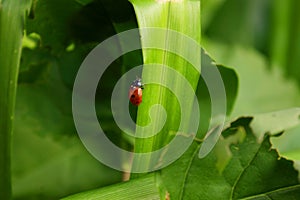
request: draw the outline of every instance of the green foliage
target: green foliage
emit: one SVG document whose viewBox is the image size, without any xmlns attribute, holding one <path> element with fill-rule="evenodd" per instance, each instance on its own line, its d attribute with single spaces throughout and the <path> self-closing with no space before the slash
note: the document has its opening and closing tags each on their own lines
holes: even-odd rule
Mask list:
<svg viewBox="0 0 300 200">
<path fill-rule="evenodd" d="M 143 95 L 145 100 L 139 108 L 138 112 L 137 125 L 144 126 L 151 124 L 150 130 L 144 131 L 137 127 L 136 134 L 141 136 L 148 137 L 153 134 L 164 120 L 164 115 L 168 116 L 162 130 L 153 137 L 145 139 L 136 139 L 135 144 L 135 152 L 150 152 L 159 149 L 170 141 L 169 133 L 173 130 L 181 129 L 182 132 L 187 132 L 189 128 L 189 119 L 191 115 L 194 98 L 194 94 L 189 91 L 184 85 L 187 81 L 195 91 L 200 75 L 200 1 L 186 1 L 178 3 L 174 2 L 170 2 L 162 3 L 154 9 L 150 1 L 132 0 L 137 16 L 138 23 L 140 28 L 154 27 L 159 28 L 166 28 L 159 34 L 155 34 L 156 38 L 155 43 L 162 44 L 163 49 L 143 49 L 143 56 L 144 64 L 150 64 L 154 63 L 163 65 L 169 67 L 171 70 L 163 67 L 158 67 L 154 66 L 144 67 L 142 77 L 144 81 L 155 81 L 156 84 L 147 84 Z M 193 48 L 185 44 L 188 42 L 171 32 L 166 31 L 166 29 L 177 31 L 195 40 L 199 46 Z M 147 113 L 154 104 L 160 104 L 166 109 L 166 114 L 161 110 L 160 112 L 156 111 L 154 115 L 149 118 Z M 142 46 L 152 41 L 151 37 L 146 37 L 152 32 L 145 30 L 141 30 Z M 140 160 L 137 156 L 134 165 L 147 167 L 151 161 Z M 188 51 L 194 51 L 194 64 L 189 60 L 184 60 L 182 56 L 187 55 Z M 185 26 L 189 23 L 193 23 L 194 27 L 188 28 Z M 179 75 L 174 74 L 172 70 L 174 69 Z M 182 42 L 174 43 L 176 39 Z M 153 16 L 153 12 L 158 13 Z M 181 50 L 176 53 L 176 49 Z M 182 13 L 180 16 L 176 13 Z M 177 127 L 180 123 L 181 127 Z"/>
<path fill-rule="evenodd" d="M 274 66 L 283 68 L 285 73 L 290 77 L 292 77 L 300 83 L 299 59 L 300 51 L 300 37 L 299 35 L 300 31 L 299 20 L 295 20 L 300 16 L 298 10 L 300 7 L 299 1 L 295 0 L 289 0 L 284 3 L 278 0 L 275 0 L 271 8 L 272 14 L 271 20 L 272 24 L 271 35 L 270 33 L 272 39 L 270 43 L 270 48 L 269 50 L 271 58 L 271 61 Z M 280 11 L 280 15 L 276 14 Z"/>
<path fill-rule="evenodd" d="M 283 198 L 287 197 L 283 192 L 297 189 L 297 197 L 300 193 L 299 184 L 297 177 L 298 172 L 293 167 L 292 162 L 278 156 L 275 150 L 271 150 L 270 136 L 265 137 L 262 143 L 258 143 L 249 125 L 251 118 L 241 118 L 231 124 L 230 128 L 224 130 L 223 137 L 219 142 L 218 147 L 203 159 L 199 159 L 197 153 L 201 145 L 195 142 L 183 156 L 171 166 L 162 170 L 162 177 L 167 188 L 171 195 L 171 199 L 229 199 L 254 198 L 256 195 L 275 196 Z M 231 152 L 232 156 L 226 166 L 221 172 L 215 167 L 220 158 L 219 154 L 225 151 Z M 233 136 L 239 132 L 239 130 L 243 132 L 244 136 L 237 142 L 225 145 L 224 141 L 228 140 Z"/>
<path fill-rule="evenodd" d="M 156 179 L 152 179 L 154 175 L 141 177 L 120 185 L 116 185 L 93 191 L 86 192 L 70 198 L 71 199 L 89 198 L 102 199 L 119 197 L 115 199 L 130 199 L 134 195 L 136 191 L 153 191 L 148 193 L 154 199 L 156 199 L 153 190 L 155 191 L 153 183 L 146 184 L 146 180 L 155 180 L 156 184 L 155 188 L 165 188 L 163 195 L 167 192 L 170 193 L 170 199 L 266 199 L 270 198 L 277 199 L 283 199 L 288 198 L 297 199 L 300 195 L 300 183 L 298 179 L 298 173 L 293 167 L 293 162 L 279 156 L 276 150 L 271 147 L 270 139 L 274 136 L 266 135 L 261 142 L 258 141 L 251 127 L 253 118 L 241 118 L 231 123 L 227 129 L 223 131 L 222 136 L 216 147 L 208 156 L 203 159 L 198 159 L 198 153 L 201 143 L 195 141 L 185 153 L 183 156 L 170 166 L 163 169 L 160 173 L 156 173 Z M 224 156 L 229 156 L 227 160 L 223 160 Z M 225 168 L 219 168 L 220 162 Z"/>
<path fill-rule="evenodd" d="M 210 68 L 217 67 L 221 77 L 223 81 L 226 94 L 226 113 L 228 116 L 232 112 L 235 102 L 237 95 L 238 90 L 239 82 L 237 75 L 233 68 L 222 65 L 216 64 L 214 60 L 202 49 L 201 60 L 201 64 L 202 68 Z M 202 76 L 201 76 L 197 86 L 197 90 L 196 92 L 199 103 L 199 108 L 201 112 L 200 121 L 201 125 L 197 133 L 197 137 L 204 138 L 206 133 L 209 131 L 209 123 L 212 117 L 217 117 L 212 115 L 211 110 L 212 105 L 210 93 L 207 84 Z"/>
<path fill-rule="evenodd" d="M 99 36 L 88 41 L 82 40 L 80 35 L 73 34 L 72 30 L 82 26 L 74 23 L 72 19 L 91 18 L 88 14 L 96 12 L 104 7 L 99 5 L 93 9 L 91 4 L 79 4 L 74 1 L 38 1 L 34 3 L 33 17 L 27 20 L 26 27 L 27 39 L 32 42 L 33 46 L 24 47 L 22 55 L 19 77 L 19 83 L 16 107 L 16 115 L 15 120 L 16 126 L 13 138 L 12 165 L 14 198 L 36 199 L 34 198 L 55 199 L 74 193 L 114 183 L 121 181 L 121 173 L 104 166 L 94 159 L 83 147 L 76 133 L 72 117 L 71 106 L 71 95 L 73 83 L 78 69 L 85 56 L 98 43 L 94 41 L 102 40 L 112 33 L 113 29 L 109 28 Z M 104 113 L 104 122 L 108 121 L 111 114 Z M 113 27 L 111 23 L 105 23 L 103 27 Z M 115 127 L 108 126 L 107 130 L 111 132 Z M 102 17 L 108 19 L 107 14 Z M 62 10 L 57 12 L 57 7 Z M 91 24 L 90 29 L 95 25 Z"/>
<path fill-rule="evenodd" d="M 269 69 L 268 67 L 266 58 L 253 49 L 246 48 L 240 45 L 230 45 L 217 43 L 205 38 L 203 41 L 203 45 L 206 49 L 213 56 L 217 63 L 221 63 L 227 66 L 231 66 L 237 74 L 239 81 L 239 90 L 233 111 L 230 118 L 234 118 L 243 115 L 250 115 L 269 112 L 294 107 L 298 107 L 300 104 L 300 96 L 298 88 L 294 81 L 284 77 L 282 70 L 275 68 Z M 271 102 L 270 99 L 277 99 Z M 252 77 L 256 77 L 254 82 Z"/>
<path fill-rule="evenodd" d="M 77 199 L 79 200 L 84 199 L 91 199 L 108 200 L 112 199 L 125 200 L 139 199 L 152 200 L 158 200 L 161 198 L 160 197 L 156 182 L 156 176 L 153 174 L 146 176 L 130 181 L 117 184 L 103 188 L 75 195 L 65 198 L 63 199 L 72 199 L 70 200 Z"/>
<path fill-rule="evenodd" d="M 57 68 L 53 67 L 51 72 L 47 73 L 50 83 L 23 84 L 19 84 L 16 107 L 15 131 L 13 137 L 12 167 L 13 175 L 13 185 L 14 197 L 19 198 L 25 197 L 30 198 L 37 197 L 45 199 L 56 199 L 80 191 L 92 189 L 97 185 L 105 185 L 119 181 L 121 174 L 118 172 L 98 163 L 83 147 L 79 139 L 75 134 L 76 132 L 70 112 L 71 91 L 68 90 L 57 77 Z M 55 80 L 57 88 L 52 88 L 52 84 Z M 64 98 L 57 100 L 57 94 Z M 39 190 L 35 189 L 40 186 Z"/>
<path fill-rule="evenodd" d="M 185 0 L 115 0 L 46 0 L 24 1 L 0 0 L 0 182 L 0 199 L 56 199 L 64 197 L 68 199 L 168 199 L 221 199 L 300 199 L 300 155 L 299 134 L 300 128 L 299 55 L 300 27 L 298 14 L 300 3 L 296 0 L 243 0 L 200 0 Z M 72 89 L 77 72 L 83 60 L 95 46 L 116 33 L 137 27 L 156 27 L 174 30 L 191 38 L 205 50 L 192 48 L 182 37 L 174 37 L 170 30 L 161 34 L 149 34 L 145 29 L 141 30 L 141 51 L 129 52 L 113 62 L 105 72 L 99 83 L 95 100 L 98 121 L 110 140 L 119 147 L 139 153 L 152 151 L 164 147 L 173 139 L 176 132 L 180 131 L 180 141 L 188 140 L 189 125 L 195 112 L 194 101 L 198 101 L 201 113 L 196 120 L 201 125 L 191 136 L 196 136 L 189 147 L 180 158 L 165 168 L 148 174 L 131 174 L 131 181 L 122 182 L 129 174 L 116 171 L 98 162 L 85 148 L 77 135 L 72 116 Z M 114 121 L 111 109 L 111 94 L 118 79 L 129 70 L 142 63 L 146 64 L 143 69 L 142 78 L 145 85 L 142 104 L 137 108 L 129 104 L 130 114 L 137 124 L 136 134 L 141 136 L 156 135 L 148 138 L 132 139 L 123 133 Z M 217 68 L 224 83 L 226 98 L 226 124 L 217 143 L 206 157 L 199 159 L 199 149 L 209 147 L 207 134 L 216 128 L 210 124 L 218 120 L 218 116 L 213 114 L 211 95 L 201 73 L 206 68 Z M 134 158 L 134 168 L 150 167 L 152 158 L 141 160 L 138 156 Z M 178 51 L 188 55 L 196 61 L 196 65 L 177 55 Z M 155 67 L 153 63 L 166 65 L 176 71 L 178 75 L 165 68 Z M 161 49 L 143 48 L 152 43 L 162 47 Z M 191 85 L 192 93 L 184 86 L 186 80 Z M 150 125 L 150 129 L 146 131 L 141 126 Z M 156 108 L 158 103 L 166 110 Z M 163 153 L 161 163 L 167 157 Z M 131 161 L 122 161 L 125 166 Z M 178 124 L 182 121 L 182 130 Z M 157 133 L 157 127 L 163 127 Z"/>
<path fill-rule="evenodd" d="M 18 2 L 10 1 L 0 1 L 0 92 L 0 144 L 0 177 L 1 175 L 0 184 L 0 199 L 11 199 L 11 171 L 10 167 L 11 155 L 11 135 L 13 130 L 14 108 L 18 74 L 20 57 L 21 55 L 23 27 L 26 16 L 29 12 L 30 5 L 31 1 L 27 0 L 27 1 Z"/>
</svg>

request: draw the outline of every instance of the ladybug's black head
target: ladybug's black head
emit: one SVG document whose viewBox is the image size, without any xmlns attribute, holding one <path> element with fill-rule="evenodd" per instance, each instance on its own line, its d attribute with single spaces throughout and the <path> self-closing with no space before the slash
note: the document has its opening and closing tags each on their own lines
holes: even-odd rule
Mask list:
<svg viewBox="0 0 300 200">
<path fill-rule="evenodd" d="M 141 81 L 141 78 L 138 78 L 134 81 L 133 82 L 131 85 L 137 87 L 141 88 L 142 89 L 143 89 L 143 85 Z"/>
</svg>

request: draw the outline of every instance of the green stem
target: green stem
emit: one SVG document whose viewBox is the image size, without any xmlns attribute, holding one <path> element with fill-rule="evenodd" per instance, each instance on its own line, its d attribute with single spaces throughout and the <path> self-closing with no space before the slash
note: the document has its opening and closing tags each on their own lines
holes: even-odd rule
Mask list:
<svg viewBox="0 0 300 200">
<path fill-rule="evenodd" d="M 11 138 L 13 127 L 14 111 L 19 64 L 21 55 L 23 26 L 24 22 L 26 8 L 30 5 L 30 1 L 22 1 L 22 2 L 10 0 L 0 0 L 0 92 L 0 163 L 0 199 L 11 199 L 12 195 L 11 176 Z"/>
</svg>

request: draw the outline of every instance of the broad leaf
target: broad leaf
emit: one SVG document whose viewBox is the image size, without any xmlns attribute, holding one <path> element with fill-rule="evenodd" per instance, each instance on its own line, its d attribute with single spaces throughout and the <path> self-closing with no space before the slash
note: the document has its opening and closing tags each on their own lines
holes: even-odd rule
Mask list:
<svg viewBox="0 0 300 200">
<path fill-rule="evenodd" d="M 257 135 L 257 136 L 261 141 L 264 136 L 265 133 L 273 134 L 277 134 L 300 125 L 300 108 L 290 108 L 292 109 L 283 110 L 272 112 L 259 114 L 255 115 L 255 117 L 251 124 L 251 126 L 253 130 Z"/>
<path fill-rule="evenodd" d="M 285 131 L 283 135 L 277 138 L 272 138 L 272 143 L 278 150 L 281 156 L 300 162 L 300 147 L 299 143 L 300 137 L 299 131 L 300 133 L 300 126 L 298 123 L 298 125 L 289 129 Z M 298 165 L 297 169 L 300 169 Z"/>
<path fill-rule="evenodd" d="M 251 118 L 241 118 L 231 124 L 230 128 L 223 132 L 224 141 L 229 140 L 233 141 L 228 146 L 228 143 L 218 144 L 223 151 L 230 151 L 232 156 L 225 168 L 221 171 L 216 168 L 220 152 L 216 149 L 203 159 L 199 159 L 197 155 L 198 150 L 201 145 L 195 142 L 191 148 L 175 163 L 162 171 L 162 176 L 164 183 L 171 195 L 171 199 L 235 199 L 261 197 L 265 196 L 281 198 L 286 198 L 290 197 L 297 198 L 300 194 L 300 189 L 297 177 L 298 172 L 293 167 L 293 163 L 283 158 L 280 158 L 275 150 L 271 149 L 270 136 L 266 136 L 262 143 L 258 143 L 249 125 Z M 240 136 L 240 140 L 232 140 L 230 138 L 240 131 L 244 137 Z"/>
<path fill-rule="evenodd" d="M 111 169 L 101 164 L 88 153 L 77 136 L 72 117 L 70 111 L 71 91 L 66 88 L 59 77 L 57 67 L 50 65 L 49 68 L 51 73 L 47 73 L 48 78 L 42 82 L 27 84 L 19 84 L 17 100 L 16 104 L 15 133 L 13 139 L 12 161 L 13 183 L 14 198 L 32 198 L 55 199 L 77 192 L 87 190 L 121 181 L 121 173 Z"/>
<path fill-rule="evenodd" d="M 211 57 L 205 53 L 202 53 L 202 58 L 201 62 L 202 72 L 197 88 L 197 97 L 199 102 L 200 116 L 200 126 L 197 133 L 197 138 L 205 138 L 204 142 L 200 149 L 199 154 L 201 157 L 205 157 L 212 149 L 215 145 L 221 133 L 225 120 L 225 116 L 230 114 L 233 108 L 235 100 L 237 95 L 238 85 L 238 79 L 237 75 L 233 69 L 222 65 L 216 65 L 213 59 L 209 58 Z"/>
<path fill-rule="evenodd" d="M 300 94 L 296 82 L 286 78 L 283 74 L 283 70 L 278 68 L 268 69 L 266 58 L 253 49 L 246 49 L 240 46 L 232 46 L 213 42 L 210 40 L 204 40 L 204 46 L 207 48 L 217 61 L 233 67 L 239 78 L 239 87 L 237 99 L 234 107 L 233 112 L 229 118 L 232 119 L 242 115 L 247 116 L 255 116 L 253 121 L 256 125 L 251 125 L 254 129 L 258 137 L 263 135 L 267 132 L 274 134 L 284 131 L 287 133 L 283 135 L 284 136 L 273 139 L 275 147 L 279 148 L 281 155 L 287 156 L 292 154 L 292 156 L 288 158 L 294 159 L 299 157 L 298 149 L 299 145 L 288 145 L 293 143 L 297 137 L 297 127 L 293 128 L 295 126 L 299 123 L 298 118 L 298 110 L 300 99 Z M 286 147 L 292 147 L 290 149 Z M 290 154 L 286 152 L 292 152 Z"/>
<path fill-rule="evenodd" d="M 287 109 L 300 106 L 300 94 L 295 82 L 286 78 L 283 74 L 283 71 L 278 68 L 268 69 L 266 58 L 253 49 L 247 49 L 240 46 L 235 46 L 218 43 L 205 39 L 203 41 L 203 45 L 206 49 L 213 57 L 217 63 L 221 63 L 227 66 L 233 67 L 239 79 L 239 86 L 237 98 L 230 119 L 233 119 L 240 116 L 250 116 L 261 113 L 273 112 L 277 110 Z"/>
</svg>

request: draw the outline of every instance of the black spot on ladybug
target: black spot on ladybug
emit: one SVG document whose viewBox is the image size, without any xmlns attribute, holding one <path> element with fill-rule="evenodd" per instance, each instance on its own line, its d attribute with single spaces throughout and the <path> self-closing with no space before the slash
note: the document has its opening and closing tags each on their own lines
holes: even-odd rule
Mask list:
<svg viewBox="0 0 300 200">
<path fill-rule="evenodd" d="M 135 98 L 135 95 L 133 94 L 132 93 L 131 98 Z"/>
</svg>

